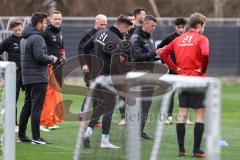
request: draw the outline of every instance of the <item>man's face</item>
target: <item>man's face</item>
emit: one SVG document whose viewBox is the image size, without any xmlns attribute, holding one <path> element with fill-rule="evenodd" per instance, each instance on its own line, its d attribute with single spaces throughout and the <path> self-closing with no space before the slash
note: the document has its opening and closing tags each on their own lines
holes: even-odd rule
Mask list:
<svg viewBox="0 0 240 160">
<path fill-rule="evenodd" d="M 141 24 L 143 23 L 146 13 L 145 11 L 141 11 L 137 16 L 136 18 L 138 19 Z"/>
<path fill-rule="evenodd" d="M 205 29 L 205 25 L 207 24 L 203 23 L 205 24 L 201 25 L 202 26 L 200 32 L 202 35 Z"/>
<path fill-rule="evenodd" d="M 180 35 L 184 33 L 186 29 L 186 25 L 181 24 L 176 26 L 175 27 L 176 32 Z"/>
<path fill-rule="evenodd" d="M 101 30 L 107 27 L 107 20 L 96 20 L 95 23 L 95 29 L 97 30 Z"/>
<path fill-rule="evenodd" d="M 124 23 L 121 27 L 120 32 L 125 35 L 127 35 L 131 28 L 132 27 L 128 25 L 124 25 Z"/>
<path fill-rule="evenodd" d="M 14 36 L 19 37 L 22 35 L 23 28 L 22 25 L 17 25 L 19 26 L 16 26 L 11 29 L 12 31 Z"/>
<path fill-rule="evenodd" d="M 47 19 L 45 18 L 41 24 L 39 21 L 38 25 L 38 28 L 40 32 L 44 32 L 47 27 Z"/>
<path fill-rule="evenodd" d="M 156 22 L 155 22 L 151 20 L 148 20 L 144 22 L 143 25 L 143 31 L 148 32 L 146 33 L 152 34 L 155 30 L 156 26 Z"/>
<path fill-rule="evenodd" d="M 201 34 L 203 34 L 205 27 L 205 23 L 203 24 L 198 24 L 196 28 L 197 28 L 198 32 Z"/>
<path fill-rule="evenodd" d="M 57 28 L 60 28 L 62 23 L 62 14 L 52 14 L 51 18 L 50 16 L 50 21 L 51 25 Z"/>
<path fill-rule="evenodd" d="M 134 16 L 128 16 L 127 19 L 129 20 L 134 24 L 135 19 Z"/>
</svg>

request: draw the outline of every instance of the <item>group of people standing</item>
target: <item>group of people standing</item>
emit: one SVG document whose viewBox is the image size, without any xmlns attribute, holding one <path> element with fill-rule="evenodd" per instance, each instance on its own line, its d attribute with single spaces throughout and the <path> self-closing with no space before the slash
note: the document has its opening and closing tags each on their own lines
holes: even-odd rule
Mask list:
<svg viewBox="0 0 240 160">
<path fill-rule="evenodd" d="M 157 19 L 151 15 L 146 15 L 144 8 L 134 9 L 133 13 L 124 13 L 120 15 L 112 26 L 107 26 L 107 17 L 102 14 L 97 15 L 95 21 L 95 26 L 84 33 L 81 38 L 79 45 L 79 51 L 81 68 L 84 74 L 84 78 L 87 88 L 98 76 L 121 75 L 126 75 L 127 72 L 134 70 L 147 70 L 151 72 L 153 68 L 143 65 L 149 63 L 154 63 L 157 56 L 161 57 L 162 62 L 168 66 L 171 74 L 175 74 L 189 76 L 197 76 L 204 77 L 207 69 L 209 53 L 209 43 L 207 38 L 202 35 L 206 22 L 206 17 L 200 13 L 193 13 L 189 18 L 189 31 L 185 32 L 187 21 L 181 17 L 175 20 L 176 31 L 165 38 L 156 48 L 153 38 L 153 34 L 157 25 Z M 62 16 L 61 12 L 55 10 L 50 13 L 50 25 L 47 26 L 47 14 L 40 12 L 33 13 L 30 23 L 26 25 L 22 33 L 22 24 L 21 20 L 15 20 L 11 22 L 10 27 L 14 34 L 0 43 L 0 54 L 4 51 L 8 51 L 8 61 L 14 61 L 17 65 L 17 100 L 21 86 L 25 91 L 25 101 L 20 116 L 18 138 L 18 142 L 31 142 L 34 144 L 49 144 L 40 135 L 40 126 L 41 122 L 46 127 L 53 127 L 57 128 L 56 123 L 61 121 L 61 119 L 54 121 L 53 126 L 41 118 L 41 113 L 47 103 L 45 100 L 49 79 L 48 70 L 52 69 L 60 88 L 62 85 L 62 67 L 66 59 L 64 46 L 61 29 Z M 187 156 L 184 146 L 185 130 L 189 108 L 196 109 L 196 119 L 194 127 L 194 145 L 192 153 L 193 157 L 205 158 L 204 152 L 200 150 L 200 146 L 204 129 L 204 119 L 205 111 L 203 102 L 204 98 L 204 93 L 193 93 L 186 91 L 179 93 L 179 114 L 176 126 L 179 151 L 179 156 Z M 123 102 L 127 98 L 114 93 L 106 94 L 102 92 L 93 93 L 93 110 L 90 121 L 83 137 L 83 143 L 85 147 L 90 147 L 90 139 L 93 133 L 94 127 L 102 128 L 101 148 L 110 148 L 115 149 L 121 147 L 111 144 L 109 136 L 111 123 L 117 95 Z M 144 130 L 152 100 L 141 100 L 140 125 L 140 138 L 150 140 L 154 138 L 149 135 Z M 26 135 L 27 122 L 31 114 L 32 132 L 32 139 L 29 139 Z M 126 124 L 125 113 L 125 106 L 121 106 L 120 111 L 121 118 L 119 125 L 121 126 Z M 172 124 L 172 113 L 174 94 L 169 109 L 168 118 L 166 124 Z M 142 91 L 147 90 L 154 92 L 154 87 L 148 86 L 141 86 Z M 95 89 L 110 92 L 105 86 L 98 85 Z M 125 48 L 120 45 L 124 40 L 131 44 L 129 48 Z M 103 114 L 102 124 L 100 124 L 99 119 Z M 116 46 L 108 49 L 109 44 Z M 112 62 L 116 62 L 114 64 L 116 68 L 112 67 Z M 119 90 L 124 90 L 124 87 L 120 87 Z M 132 62 L 139 65 L 131 65 Z"/>
<path fill-rule="evenodd" d="M 23 24 L 21 19 L 13 19 L 10 23 L 10 28 L 12 31 L 12 35 L 2 41 L 0 45 L 0 51 L 1 55 L 5 50 L 8 54 L 8 61 L 12 61 L 16 63 L 16 104 L 18 99 L 21 87 L 25 92 L 25 96 L 24 105 L 20 113 L 19 124 L 17 122 L 17 109 L 16 112 L 16 126 L 15 131 L 18 132 L 18 142 L 31 142 L 34 144 L 45 144 L 49 143 L 40 136 L 40 128 L 46 129 L 44 130 L 49 132 L 48 128 L 60 128 L 56 124 L 62 121 L 62 118 L 55 114 L 55 105 L 59 103 L 63 108 L 61 93 L 56 90 L 50 88 L 53 87 L 48 83 L 51 76 L 61 88 L 62 78 L 61 74 L 62 70 L 62 64 L 65 60 L 65 54 L 61 29 L 62 13 L 56 10 L 50 13 L 50 23 L 48 26 L 47 23 L 48 16 L 46 13 L 38 12 L 33 13 L 30 22 L 23 29 Z M 47 100 L 46 95 L 50 90 L 55 93 L 55 99 L 58 98 L 54 105 L 48 104 L 49 98 Z M 27 124 L 30 116 L 31 116 L 31 121 L 32 139 L 28 138 L 26 135 Z M 50 75 L 51 69 L 54 74 Z"/>
<path fill-rule="evenodd" d="M 120 14 L 113 26 L 106 27 L 107 19 L 103 14 L 96 16 L 95 28 L 88 31 L 83 35 L 79 45 L 79 54 L 87 57 L 92 56 L 91 62 L 86 58 L 80 61 L 83 73 L 87 76 L 89 74 L 93 74 L 92 80 L 101 75 L 113 75 L 117 74 L 126 75 L 127 72 L 134 70 L 150 70 L 142 66 L 135 69 L 136 65 L 129 67 L 129 62 L 132 63 L 146 64 L 146 62 L 153 63 L 157 59 L 156 56 L 160 56 L 162 63 L 164 63 L 170 68 L 170 74 L 175 74 L 189 76 L 197 76 L 204 77 L 207 69 L 209 53 L 209 43 L 206 37 L 202 35 L 206 22 L 206 17 L 200 13 L 193 13 L 189 18 L 189 31 L 185 32 L 187 21 L 183 18 L 177 18 L 175 21 L 175 27 L 176 31 L 167 36 L 156 48 L 153 39 L 153 33 L 157 25 L 157 19 L 151 15 L 146 15 L 145 9 L 137 9 L 132 13 Z M 179 152 L 178 156 L 187 156 L 184 146 L 185 132 L 185 124 L 194 124 L 188 118 L 189 107 L 196 110 L 196 118 L 194 128 L 194 142 L 192 156 L 197 157 L 204 158 L 205 154 L 200 148 L 204 127 L 204 119 L 205 111 L 203 102 L 205 95 L 204 93 L 193 93 L 188 91 L 184 91 L 179 94 L 179 102 L 180 108 L 176 126 L 177 134 L 177 139 L 179 147 Z M 109 134 L 112 117 L 116 100 L 116 96 L 109 97 L 115 94 L 93 96 L 94 99 L 92 116 L 83 137 L 83 145 L 90 148 L 90 139 L 93 133 L 93 127 L 102 127 L 102 135 L 100 148 L 111 148 L 115 149 L 119 147 L 110 143 Z M 151 104 L 151 100 L 143 100 L 141 105 L 140 122 L 141 120 L 140 135 L 141 139 L 154 139 L 144 132 L 145 124 L 147 120 L 148 114 Z M 120 44 L 123 41 L 128 41 L 132 44 L 131 51 L 127 50 L 123 50 L 119 46 L 109 51 L 105 49 L 108 43 Z M 173 124 L 172 116 L 174 93 L 172 96 L 168 114 L 165 124 Z M 120 108 L 121 119 L 118 125 L 126 125 L 124 106 Z M 97 20 L 99 16 L 103 18 L 103 27 L 97 31 Z M 96 66 L 93 61 L 99 59 L 102 61 L 102 69 Z M 117 69 L 111 66 L 112 62 L 116 62 L 116 58 L 119 61 Z M 147 90 L 154 90 L 154 87 L 143 86 L 142 91 Z M 98 85 L 96 89 L 103 90 L 108 90 L 103 86 Z M 99 117 L 103 115 L 102 125 L 99 124 Z M 86 81 L 87 87 L 91 81 Z M 124 101 L 125 97 L 118 96 Z M 121 55 L 126 54 L 127 58 Z M 99 98 L 103 102 L 98 102 Z M 113 71 L 110 69 L 116 69 Z"/>
</svg>

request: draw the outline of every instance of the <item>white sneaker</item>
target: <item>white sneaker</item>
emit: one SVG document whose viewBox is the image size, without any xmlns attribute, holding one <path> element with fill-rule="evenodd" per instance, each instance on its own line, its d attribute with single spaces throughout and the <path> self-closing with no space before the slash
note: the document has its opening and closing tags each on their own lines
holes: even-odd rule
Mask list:
<svg viewBox="0 0 240 160">
<path fill-rule="evenodd" d="M 186 124 L 190 125 L 194 125 L 193 121 L 192 123 L 188 118 L 186 121 Z"/>
<path fill-rule="evenodd" d="M 60 128 L 60 126 L 55 125 L 53 126 L 48 127 L 49 130 L 52 130 Z"/>
<path fill-rule="evenodd" d="M 167 120 L 169 119 L 165 120 L 164 124 L 166 125 L 170 125 L 174 123 L 173 122 L 172 120 Z"/>
<path fill-rule="evenodd" d="M 15 132 L 19 132 L 19 126 L 16 125 L 15 128 Z"/>
<path fill-rule="evenodd" d="M 47 132 L 51 131 L 47 128 L 41 125 L 40 126 L 40 131 Z"/>
<path fill-rule="evenodd" d="M 120 147 L 114 145 L 109 142 L 105 143 L 101 143 L 100 148 L 111 149 L 119 149 Z"/>
<path fill-rule="evenodd" d="M 120 126 L 124 126 L 126 124 L 126 120 L 125 119 L 121 119 L 118 124 Z"/>
</svg>

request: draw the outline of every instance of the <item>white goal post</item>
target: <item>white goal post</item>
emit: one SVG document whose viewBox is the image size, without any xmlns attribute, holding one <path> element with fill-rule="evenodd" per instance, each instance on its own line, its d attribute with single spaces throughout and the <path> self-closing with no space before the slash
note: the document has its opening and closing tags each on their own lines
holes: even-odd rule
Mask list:
<svg viewBox="0 0 240 160">
<path fill-rule="evenodd" d="M 7 160 L 15 160 L 15 123 L 16 103 L 16 64 L 13 62 L 0 62 L 0 87 L 1 91 L 0 114 L 0 120 L 1 140 L 1 157 L 0 159 Z"/>
<path fill-rule="evenodd" d="M 219 144 L 220 136 L 220 117 L 221 105 L 220 101 L 221 95 L 221 84 L 220 80 L 216 78 L 202 77 L 181 76 L 177 75 L 147 73 L 145 72 L 130 72 L 125 76 L 105 76 L 101 76 L 96 79 L 94 83 L 91 84 L 90 88 L 94 89 L 97 84 L 99 84 L 103 86 L 109 90 L 117 93 L 115 89 L 112 84 L 114 78 L 114 84 L 122 84 L 126 85 L 131 89 L 139 90 L 139 86 L 144 85 L 148 85 L 159 86 L 160 90 L 159 94 L 162 88 L 162 104 L 160 113 L 167 113 L 170 96 L 171 92 L 175 90 L 184 89 L 188 89 L 205 90 L 206 92 L 205 104 L 206 108 L 206 135 L 207 140 L 206 144 L 207 160 L 220 160 L 220 148 Z M 128 134 L 126 142 L 127 158 L 129 160 L 135 159 L 136 160 L 141 160 L 140 132 L 139 125 L 140 125 L 139 120 L 133 120 L 127 121 L 128 125 Z M 161 159 L 158 154 L 160 149 L 161 143 L 164 127 L 163 121 L 159 118 L 158 118 L 155 136 L 155 139 L 150 158 L 148 159 L 153 160 Z M 72 159 L 76 160 L 80 159 L 81 140 L 83 132 L 84 120 L 80 126 L 75 149 L 74 158 Z M 134 114 L 140 110 L 141 106 L 140 100 L 144 98 L 142 97 L 136 97 L 136 102 L 133 106 L 127 105 L 127 116 Z M 87 111 L 90 103 L 90 99 L 88 96 L 87 101 L 84 106 L 84 111 Z M 146 99 L 153 97 L 143 97 Z M 128 119 L 132 117 L 126 117 Z"/>
</svg>

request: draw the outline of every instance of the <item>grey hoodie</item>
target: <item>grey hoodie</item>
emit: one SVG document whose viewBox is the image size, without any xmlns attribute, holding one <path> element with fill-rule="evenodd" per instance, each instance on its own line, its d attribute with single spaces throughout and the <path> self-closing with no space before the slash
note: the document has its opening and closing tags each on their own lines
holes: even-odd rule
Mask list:
<svg viewBox="0 0 240 160">
<path fill-rule="evenodd" d="M 48 64 L 49 64 L 53 62 L 53 58 L 47 55 L 46 44 L 41 32 L 38 31 L 35 27 L 30 24 L 27 24 L 22 34 L 22 38 L 23 38 L 20 44 L 21 59 L 22 77 L 23 83 L 24 85 L 29 84 L 43 83 L 47 83 L 48 81 L 48 77 L 47 68 Z"/>
</svg>

